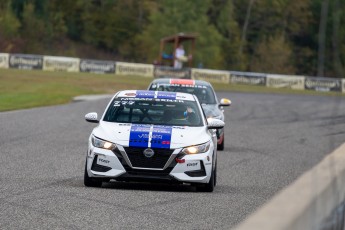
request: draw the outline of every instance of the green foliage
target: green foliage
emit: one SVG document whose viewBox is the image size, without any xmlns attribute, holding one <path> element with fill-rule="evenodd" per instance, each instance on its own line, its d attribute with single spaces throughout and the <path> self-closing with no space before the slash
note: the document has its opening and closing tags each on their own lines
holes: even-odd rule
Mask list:
<svg viewBox="0 0 345 230">
<path fill-rule="evenodd" d="M 227 70 L 228 69 L 245 70 L 245 57 L 241 53 L 239 48 L 241 41 L 241 34 L 240 29 L 238 23 L 235 19 L 235 8 L 232 1 L 213 0 L 209 12 L 209 18 L 210 22 L 214 25 L 224 38 L 221 44 L 222 51 L 222 55 L 224 58 L 223 64 Z"/>
<path fill-rule="evenodd" d="M 24 40 L 28 44 L 30 44 L 30 46 L 25 46 L 23 51 L 26 52 L 30 52 L 28 51 L 33 50 L 37 52 L 43 52 L 41 44 L 43 38 L 44 40 L 45 38 L 45 26 L 44 21 L 40 20 L 36 15 L 34 11 L 35 11 L 35 7 L 32 3 L 28 3 L 24 5 L 24 10 L 22 15 L 23 19 L 21 31 Z"/>
<path fill-rule="evenodd" d="M 56 55 L 72 55 L 90 58 L 106 57 L 111 59 L 151 63 L 158 57 L 159 41 L 163 37 L 182 32 L 197 34 L 196 51 L 193 55 L 194 67 L 201 63 L 206 68 L 212 68 L 247 71 L 258 71 L 262 69 L 269 72 L 279 71 L 274 67 L 287 63 L 281 71 L 304 75 L 316 75 L 318 66 L 319 37 L 322 0 L 210 0 L 196 1 L 174 0 L 89 0 L 1 0 L 0 5 L 0 52 L 32 53 Z M 345 0 L 329 0 L 328 14 L 326 21 L 324 70 L 325 76 L 345 77 L 345 26 Z M 282 51 L 281 57 L 270 58 L 270 55 L 275 55 Z M 191 50 L 190 45 L 184 44 L 187 52 Z M 164 52 L 173 53 L 172 46 Z"/>
<path fill-rule="evenodd" d="M 90 4 L 84 13 L 82 17 L 84 22 L 88 24 L 84 24 L 83 39 L 86 43 L 89 43 L 94 45 L 103 47 L 117 51 L 119 47 L 118 45 L 124 43 L 127 39 L 131 38 L 134 34 L 138 32 L 138 23 L 136 23 L 136 11 L 138 7 L 138 1 L 107 1 L 98 6 Z M 93 36 L 97 34 L 100 36 Z"/>
<path fill-rule="evenodd" d="M 159 42 L 162 37 L 184 32 L 189 33 L 194 33 L 198 35 L 196 46 L 197 51 L 194 56 L 195 65 L 200 63 L 209 68 L 224 68 L 221 49 L 222 37 L 215 27 L 208 22 L 208 18 L 206 14 L 209 6 L 209 1 L 199 1 L 197 5 L 194 1 L 174 0 L 163 0 L 161 3 L 161 8 L 151 14 L 150 23 L 142 34 L 138 35 L 137 40 L 138 54 L 147 62 L 153 62 L 157 57 L 159 50 Z M 185 47 L 187 53 L 191 50 L 186 44 Z"/>
<path fill-rule="evenodd" d="M 20 22 L 19 21 L 15 16 L 10 7 L 8 3 L 7 5 L 5 5 L 3 9 L 1 6 L 0 11 L 0 29 L 1 35 L 5 37 L 10 39 L 16 37 L 18 34 L 18 30 L 20 26 Z"/>
<path fill-rule="evenodd" d="M 269 37 L 261 41 L 256 48 L 251 63 L 251 69 L 256 72 L 270 73 L 287 74 L 295 74 L 295 69 L 293 63 L 292 55 L 292 51 L 289 45 L 285 41 L 284 36 L 277 34 L 277 35 Z"/>
</svg>

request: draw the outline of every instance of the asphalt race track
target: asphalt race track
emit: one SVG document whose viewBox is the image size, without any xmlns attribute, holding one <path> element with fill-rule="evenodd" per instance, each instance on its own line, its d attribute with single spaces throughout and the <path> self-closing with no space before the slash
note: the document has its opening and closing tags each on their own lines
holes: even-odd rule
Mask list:
<svg viewBox="0 0 345 230">
<path fill-rule="evenodd" d="M 95 111 L 101 114 L 109 100 L 81 102 L 66 105 L 0 113 L 0 229 L 189 229 L 228 229 L 236 225 L 268 200 L 276 193 L 320 161 L 328 153 L 345 141 L 345 107 L 344 98 L 336 97 L 231 93 L 219 93 L 218 97 L 229 97 L 234 105 L 226 110 L 227 121 L 225 151 L 218 152 L 218 185 L 213 193 L 198 193 L 191 187 L 184 185 L 178 186 L 117 182 L 103 184 L 103 188 L 88 188 L 83 186 L 83 176 L 87 139 L 94 125 L 84 121 L 84 114 Z M 317 176 L 315 182 L 310 186 L 317 186 Z"/>
</svg>

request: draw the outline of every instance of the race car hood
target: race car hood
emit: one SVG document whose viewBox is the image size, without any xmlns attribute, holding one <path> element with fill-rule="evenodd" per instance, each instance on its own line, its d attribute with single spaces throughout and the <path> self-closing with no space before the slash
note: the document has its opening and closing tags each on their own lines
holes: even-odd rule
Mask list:
<svg viewBox="0 0 345 230">
<path fill-rule="evenodd" d="M 224 120 L 224 117 L 222 111 L 219 109 L 218 104 L 202 104 L 202 107 L 204 111 L 207 118 L 215 118 L 219 119 Z"/>
<path fill-rule="evenodd" d="M 175 126 L 168 126 L 140 124 L 116 123 L 101 121 L 99 126 L 93 130 L 93 135 L 101 139 L 109 141 L 123 146 L 136 147 L 166 148 L 172 149 L 201 144 L 206 142 L 210 139 L 207 133 L 206 127 L 197 127 Z"/>
</svg>

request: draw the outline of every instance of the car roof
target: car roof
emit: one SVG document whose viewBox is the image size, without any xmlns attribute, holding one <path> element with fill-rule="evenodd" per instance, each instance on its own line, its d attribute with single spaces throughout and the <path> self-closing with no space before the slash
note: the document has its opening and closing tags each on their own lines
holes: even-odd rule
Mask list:
<svg viewBox="0 0 345 230">
<path fill-rule="evenodd" d="M 142 98 L 161 99 L 179 100 L 192 101 L 196 101 L 193 95 L 192 94 L 176 92 L 159 91 L 139 90 L 125 90 L 117 93 L 115 97 L 117 98 L 121 97 L 130 98 Z"/>
<path fill-rule="evenodd" d="M 210 86 L 211 88 L 211 84 L 208 82 L 201 80 L 184 79 L 174 78 L 159 78 L 154 80 L 153 80 L 151 84 L 164 84 L 189 85 L 197 85 Z"/>
</svg>

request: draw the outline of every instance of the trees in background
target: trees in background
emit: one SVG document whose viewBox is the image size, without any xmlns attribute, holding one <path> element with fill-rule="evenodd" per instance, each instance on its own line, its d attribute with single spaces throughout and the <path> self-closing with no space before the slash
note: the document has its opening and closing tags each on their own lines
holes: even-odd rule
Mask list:
<svg viewBox="0 0 345 230">
<path fill-rule="evenodd" d="M 0 50 L 12 50 L 16 45 L 19 35 L 20 22 L 12 10 L 11 5 L 7 2 L 4 1 L 0 3 Z"/>
<path fill-rule="evenodd" d="M 345 9 L 345 1 L 337 0 L 222 0 L 189 1 L 179 0 L 128 0 L 124 1 L 108 0 L 1 0 L 0 5 L 0 52 L 13 52 L 76 56 L 91 58 L 111 58 L 120 60 L 151 63 L 157 58 L 160 38 L 182 32 L 199 34 L 196 45 L 197 49 L 194 58 L 195 66 L 202 63 L 207 68 L 306 75 L 319 75 L 337 77 L 344 77 L 345 47 Z"/>
<path fill-rule="evenodd" d="M 210 4 L 209 0 L 199 1 L 197 5 L 194 1 L 177 0 L 161 0 L 159 6 L 159 7 L 156 11 L 152 12 L 149 19 L 150 23 L 146 27 L 144 31 L 136 37 L 138 53 L 139 57 L 146 62 L 151 62 L 156 59 L 159 52 L 159 42 L 162 37 L 182 32 L 188 33 L 192 32 L 198 34 L 197 43 L 197 51 L 193 58 L 196 64 L 201 64 L 205 66 L 211 66 L 214 68 L 224 68 L 224 62 L 221 47 L 223 38 L 214 25 L 210 24 L 207 14 Z M 188 52 L 191 48 L 187 42 L 184 47 L 188 54 Z M 173 50 L 167 50 L 168 53 L 173 53 Z"/>
<path fill-rule="evenodd" d="M 332 27 L 332 40 L 333 68 L 336 76 L 344 76 L 344 57 L 345 59 L 344 53 L 345 49 L 341 50 L 341 45 L 344 49 L 344 40 L 341 41 L 341 38 L 344 38 L 345 34 L 345 32 L 344 28 L 340 26 L 341 24 L 341 20 L 342 18 L 344 24 L 345 19 L 343 13 L 342 15 L 342 10 L 345 10 L 341 8 L 340 0 L 335 0 L 333 5 L 332 12 L 333 10 Z"/>
<path fill-rule="evenodd" d="M 221 45 L 221 53 L 223 60 L 223 65 L 226 68 L 230 68 L 238 70 L 246 70 L 246 63 L 245 56 L 241 49 L 245 42 L 241 41 L 241 29 L 239 24 L 236 18 L 236 10 L 233 1 L 216 0 L 212 0 L 210 7 L 209 6 L 208 16 L 210 24 L 214 25 L 223 38 Z"/>
<path fill-rule="evenodd" d="M 283 34 L 277 34 L 263 38 L 260 43 L 256 47 L 254 53 L 252 56 L 252 60 L 250 64 L 250 69 L 255 72 L 271 73 L 288 74 L 292 74 L 296 72 L 296 70 L 292 60 L 293 58 L 291 46 L 287 43 L 285 38 Z"/>
</svg>

